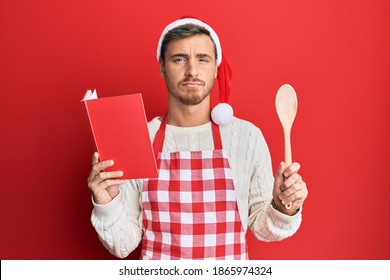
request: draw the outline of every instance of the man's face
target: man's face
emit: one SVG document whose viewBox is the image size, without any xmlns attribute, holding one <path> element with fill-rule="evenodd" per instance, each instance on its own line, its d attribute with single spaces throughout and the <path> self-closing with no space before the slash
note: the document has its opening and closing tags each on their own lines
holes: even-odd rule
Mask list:
<svg viewBox="0 0 390 280">
<path fill-rule="evenodd" d="M 202 34 L 182 39 L 171 41 L 167 46 L 165 56 L 165 63 L 160 60 L 160 71 L 162 76 L 165 80 L 170 95 L 175 98 L 183 104 L 188 105 L 196 105 L 200 103 L 207 97 L 208 97 L 213 86 L 214 80 L 217 75 L 217 71 L 216 60 L 214 50 L 214 44 L 209 36 Z"/>
</svg>

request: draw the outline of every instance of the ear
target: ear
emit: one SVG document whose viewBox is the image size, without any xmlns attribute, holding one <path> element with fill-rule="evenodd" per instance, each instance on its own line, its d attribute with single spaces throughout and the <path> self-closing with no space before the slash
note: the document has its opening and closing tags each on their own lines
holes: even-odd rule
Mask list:
<svg viewBox="0 0 390 280">
<path fill-rule="evenodd" d="M 160 59 L 159 62 L 160 75 L 164 80 L 165 78 L 165 67 L 164 63 L 162 59 Z"/>
</svg>

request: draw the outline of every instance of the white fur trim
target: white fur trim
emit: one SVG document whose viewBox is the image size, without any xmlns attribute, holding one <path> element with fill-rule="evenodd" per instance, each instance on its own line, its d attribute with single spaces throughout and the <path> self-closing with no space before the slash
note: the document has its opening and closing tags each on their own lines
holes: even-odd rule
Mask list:
<svg viewBox="0 0 390 280">
<path fill-rule="evenodd" d="M 185 19 L 180 19 L 173 22 L 166 26 L 161 35 L 158 43 L 157 52 L 157 60 L 159 60 L 160 59 L 161 49 L 162 42 L 166 34 L 172 29 L 185 24 L 195 24 L 203 27 L 207 29 L 210 33 L 210 35 L 214 42 L 216 46 L 217 52 L 217 65 L 219 66 L 222 60 L 222 51 L 220 42 L 218 37 L 215 31 L 207 24 L 197 19 L 191 18 L 183 18 Z"/>
<path fill-rule="evenodd" d="M 233 108 L 227 103 L 220 103 L 216 105 L 211 112 L 211 117 L 214 123 L 215 123 L 218 125 L 222 125 L 222 126 L 227 124 L 231 121 L 233 114 Z"/>
</svg>

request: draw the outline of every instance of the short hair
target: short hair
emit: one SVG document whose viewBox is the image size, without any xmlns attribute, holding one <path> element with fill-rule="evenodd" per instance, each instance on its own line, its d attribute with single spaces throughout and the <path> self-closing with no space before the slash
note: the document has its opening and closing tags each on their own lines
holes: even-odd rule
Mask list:
<svg viewBox="0 0 390 280">
<path fill-rule="evenodd" d="M 165 53 L 168 45 L 171 41 L 176 40 L 182 39 L 197 35 L 202 34 L 209 36 L 212 42 L 213 42 L 214 48 L 215 59 L 217 60 L 217 50 L 216 45 L 210 34 L 210 32 L 205 28 L 196 24 L 188 23 L 189 24 L 184 24 L 174 28 L 168 31 L 163 40 L 161 46 L 160 58 L 164 63 L 165 61 Z"/>
</svg>

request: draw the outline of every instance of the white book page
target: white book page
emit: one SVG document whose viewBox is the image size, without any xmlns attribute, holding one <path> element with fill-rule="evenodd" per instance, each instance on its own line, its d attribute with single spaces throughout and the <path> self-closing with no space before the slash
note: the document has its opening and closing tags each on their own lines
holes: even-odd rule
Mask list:
<svg viewBox="0 0 390 280">
<path fill-rule="evenodd" d="M 95 88 L 92 92 L 92 90 L 87 90 L 87 91 L 82 101 L 91 100 L 98 99 L 97 92 Z"/>
</svg>

